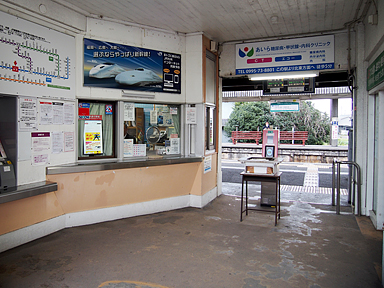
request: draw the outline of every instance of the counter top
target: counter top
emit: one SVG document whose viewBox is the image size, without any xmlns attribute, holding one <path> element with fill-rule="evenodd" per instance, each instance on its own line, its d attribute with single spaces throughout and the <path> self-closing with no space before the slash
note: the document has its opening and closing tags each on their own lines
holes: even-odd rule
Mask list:
<svg viewBox="0 0 384 288">
<path fill-rule="evenodd" d="M 145 167 L 169 165 L 198 162 L 203 162 L 203 157 L 182 157 L 178 156 L 176 157 L 166 157 L 162 158 L 158 157 L 148 158 L 150 159 L 144 158 L 132 159 L 120 161 L 115 160 L 110 162 L 82 162 L 73 164 L 48 167 L 46 173 L 48 175 L 60 174 L 73 173 L 90 172 L 95 171 L 110 170 Z"/>
</svg>

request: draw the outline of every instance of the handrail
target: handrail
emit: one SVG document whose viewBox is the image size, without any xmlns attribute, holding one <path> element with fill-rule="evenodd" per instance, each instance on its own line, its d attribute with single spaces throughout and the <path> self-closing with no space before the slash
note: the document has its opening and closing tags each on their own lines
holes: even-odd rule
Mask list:
<svg viewBox="0 0 384 288">
<path fill-rule="evenodd" d="M 355 207 L 357 204 L 357 212 L 358 216 L 361 216 L 361 209 L 360 205 L 361 199 L 361 176 L 360 167 L 356 162 L 352 161 L 338 161 L 338 160 L 334 158 L 333 160 L 332 167 L 332 206 L 335 206 L 335 181 L 336 183 L 335 174 L 335 169 L 337 172 L 337 182 L 336 209 L 336 214 L 340 214 L 340 178 L 341 180 L 340 173 L 340 165 L 343 164 L 353 165 L 357 171 L 357 179 L 355 179 L 356 173 L 353 173 L 353 177 L 352 181 L 354 185 L 353 187 L 355 192 L 355 185 L 357 185 L 357 203 L 355 203 Z"/>
</svg>

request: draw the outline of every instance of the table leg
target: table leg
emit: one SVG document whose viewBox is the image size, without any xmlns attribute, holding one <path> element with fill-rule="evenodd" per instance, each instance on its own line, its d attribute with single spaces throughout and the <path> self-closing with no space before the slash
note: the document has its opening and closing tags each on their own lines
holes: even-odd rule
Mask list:
<svg viewBox="0 0 384 288">
<path fill-rule="evenodd" d="M 280 219 L 281 210 L 281 206 L 279 205 L 281 205 L 280 198 L 281 193 L 280 186 L 280 176 L 278 179 L 278 195 L 279 193 L 278 198 L 279 199 L 278 206 L 278 213 L 279 211 L 278 218 Z"/>
<path fill-rule="evenodd" d="M 249 181 L 245 180 L 246 190 L 246 206 L 245 210 L 246 208 L 245 212 L 246 210 L 246 216 L 248 216 L 248 182 Z"/>
<path fill-rule="evenodd" d="M 278 208 L 278 202 L 277 204 L 278 198 L 278 181 L 276 180 L 275 196 L 276 201 L 275 206 L 275 226 L 277 226 L 277 222 Z"/>
<path fill-rule="evenodd" d="M 242 176 L 242 183 L 241 198 L 241 209 L 240 222 L 242 222 L 243 208 L 243 196 L 244 180 Z"/>
</svg>

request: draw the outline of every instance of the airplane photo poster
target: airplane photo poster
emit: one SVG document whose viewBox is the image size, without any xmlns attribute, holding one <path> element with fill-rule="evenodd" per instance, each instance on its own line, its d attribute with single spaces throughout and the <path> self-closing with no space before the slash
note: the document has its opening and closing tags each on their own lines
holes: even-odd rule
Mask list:
<svg viewBox="0 0 384 288">
<path fill-rule="evenodd" d="M 84 38 L 84 86 L 107 88 L 113 88 L 125 90 L 133 90 L 159 92 L 174 93 L 181 94 L 181 55 L 179 54 L 160 51 L 102 41 Z"/>
</svg>

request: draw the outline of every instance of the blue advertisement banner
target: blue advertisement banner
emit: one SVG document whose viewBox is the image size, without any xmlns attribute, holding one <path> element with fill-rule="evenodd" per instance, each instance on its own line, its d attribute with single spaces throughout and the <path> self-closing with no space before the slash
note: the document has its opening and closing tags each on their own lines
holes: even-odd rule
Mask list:
<svg viewBox="0 0 384 288">
<path fill-rule="evenodd" d="M 84 86 L 106 88 L 113 88 L 125 90 L 148 91 L 154 92 L 181 93 L 181 55 L 177 54 L 108 42 L 84 38 Z"/>
</svg>

